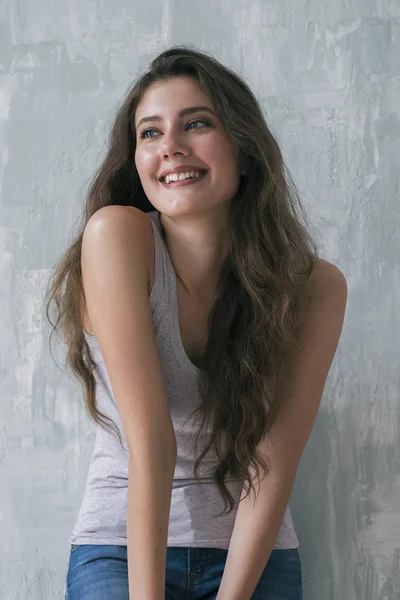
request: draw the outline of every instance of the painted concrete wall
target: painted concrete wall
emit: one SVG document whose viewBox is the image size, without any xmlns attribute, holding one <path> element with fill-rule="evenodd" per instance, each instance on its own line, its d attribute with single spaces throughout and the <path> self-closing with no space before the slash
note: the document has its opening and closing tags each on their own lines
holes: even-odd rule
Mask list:
<svg viewBox="0 0 400 600">
<path fill-rule="evenodd" d="M 322 256 L 341 267 L 348 280 L 349 299 L 342 339 L 327 381 L 319 417 L 301 463 L 291 503 L 300 540 L 306 600 L 391 600 L 400 599 L 400 450 L 399 446 L 400 274 L 399 120 L 400 116 L 400 3 L 396 0 L 248 0 L 195 2 L 191 0 L 67 0 L 2 0 L 0 6 L 1 346 L 0 461 L 0 593 L 4 600 L 53 600 L 63 598 L 69 548 L 68 537 L 79 508 L 95 429 L 85 414 L 80 386 L 52 362 L 48 346 L 49 327 L 44 317 L 43 292 L 50 269 L 65 247 L 89 180 L 104 149 L 104 141 L 116 107 L 135 73 L 157 52 L 174 43 L 190 42 L 215 54 L 246 77 L 263 104 L 315 225 Z M 63 351 L 52 344 L 57 364 L 63 365 Z"/>
</svg>

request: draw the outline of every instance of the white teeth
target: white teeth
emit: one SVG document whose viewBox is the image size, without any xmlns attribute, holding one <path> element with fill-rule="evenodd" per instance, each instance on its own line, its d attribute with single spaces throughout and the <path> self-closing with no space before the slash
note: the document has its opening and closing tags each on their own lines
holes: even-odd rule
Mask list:
<svg viewBox="0 0 400 600">
<path fill-rule="evenodd" d="M 189 178 L 198 178 L 202 175 L 199 171 L 195 171 L 193 172 L 189 172 L 177 174 L 171 174 L 166 176 L 165 179 L 165 183 L 167 184 L 173 181 L 174 182 L 183 180 Z"/>
</svg>

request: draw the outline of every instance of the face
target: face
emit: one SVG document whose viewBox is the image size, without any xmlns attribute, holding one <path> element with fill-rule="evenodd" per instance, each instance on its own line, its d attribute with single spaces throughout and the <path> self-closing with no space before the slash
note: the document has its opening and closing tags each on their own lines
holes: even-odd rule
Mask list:
<svg viewBox="0 0 400 600">
<path fill-rule="evenodd" d="M 135 163 L 145 194 L 156 209 L 169 216 L 186 214 L 208 212 L 231 200 L 237 190 L 240 178 L 238 146 L 225 131 L 214 106 L 207 94 L 190 77 L 176 77 L 150 86 L 138 106 L 135 114 L 136 142 Z M 178 171 L 172 180 L 165 180 L 165 174 Z M 184 173 L 191 174 L 191 178 L 183 179 Z M 177 182 L 173 180 L 175 176 L 181 177 Z"/>
</svg>

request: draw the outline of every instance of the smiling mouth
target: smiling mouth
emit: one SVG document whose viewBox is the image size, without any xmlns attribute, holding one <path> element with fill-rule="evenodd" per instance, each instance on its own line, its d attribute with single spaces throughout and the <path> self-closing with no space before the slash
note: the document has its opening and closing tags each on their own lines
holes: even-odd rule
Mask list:
<svg viewBox="0 0 400 600">
<path fill-rule="evenodd" d="M 194 183 L 202 179 L 208 171 L 203 169 L 204 170 L 190 171 L 185 172 L 187 173 L 174 174 L 175 179 L 170 179 L 170 176 L 162 177 L 160 180 L 160 182 L 167 186 L 173 186 L 178 184 L 189 183 Z"/>
</svg>

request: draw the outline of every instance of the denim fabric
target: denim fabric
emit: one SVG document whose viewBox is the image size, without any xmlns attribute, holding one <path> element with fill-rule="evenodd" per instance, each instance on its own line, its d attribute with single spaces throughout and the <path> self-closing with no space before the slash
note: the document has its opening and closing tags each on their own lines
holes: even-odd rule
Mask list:
<svg viewBox="0 0 400 600">
<path fill-rule="evenodd" d="M 127 547 L 114 545 L 80 545 L 71 547 L 65 600 L 129 600 L 127 558 Z M 215 600 L 222 577 L 228 551 L 224 549 L 183 547 L 167 547 L 165 600 Z M 302 600 L 301 564 L 298 549 L 275 549 L 272 553 L 252 596 L 252 600 Z"/>
</svg>

